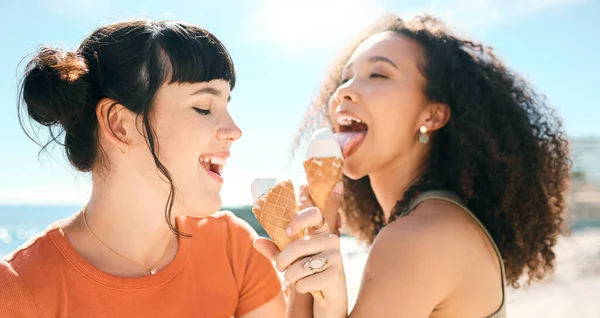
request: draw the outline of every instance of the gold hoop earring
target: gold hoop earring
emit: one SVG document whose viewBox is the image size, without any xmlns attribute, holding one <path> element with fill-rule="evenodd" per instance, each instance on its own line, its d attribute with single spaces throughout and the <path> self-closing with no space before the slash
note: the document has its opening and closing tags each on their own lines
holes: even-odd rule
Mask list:
<svg viewBox="0 0 600 318">
<path fill-rule="evenodd" d="M 427 134 L 428 128 L 424 125 L 420 127 L 420 129 L 419 142 L 423 144 L 427 144 L 429 141 L 429 137 Z"/>
</svg>

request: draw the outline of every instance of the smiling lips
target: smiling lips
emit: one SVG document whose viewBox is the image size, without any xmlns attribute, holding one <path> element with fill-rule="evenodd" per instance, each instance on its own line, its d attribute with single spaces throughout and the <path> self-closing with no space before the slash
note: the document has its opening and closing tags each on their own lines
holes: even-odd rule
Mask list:
<svg viewBox="0 0 600 318">
<path fill-rule="evenodd" d="M 204 169 L 208 172 L 208 174 L 212 177 L 217 181 L 221 183 L 224 181 L 221 175 L 227 159 L 225 157 L 214 155 L 204 155 L 199 158 L 200 163 Z"/>
<path fill-rule="evenodd" d="M 342 149 L 343 157 L 346 158 L 353 154 L 358 148 L 364 139 L 368 131 L 368 125 L 359 118 L 351 115 L 341 115 L 336 119 L 339 126 L 339 132 L 335 135 Z"/>
<path fill-rule="evenodd" d="M 368 125 L 359 118 L 351 115 L 341 115 L 336 119 L 339 126 L 339 131 L 336 135 L 336 138 L 342 149 L 342 154 L 344 158 L 351 156 L 358 148 L 364 139 L 368 131 Z M 210 176 L 220 183 L 223 182 L 222 174 L 228 155 L 222 156 L 221 155 L 207 154 L 200 157 L 199 161 L 202 166 Z"/>
</svg>

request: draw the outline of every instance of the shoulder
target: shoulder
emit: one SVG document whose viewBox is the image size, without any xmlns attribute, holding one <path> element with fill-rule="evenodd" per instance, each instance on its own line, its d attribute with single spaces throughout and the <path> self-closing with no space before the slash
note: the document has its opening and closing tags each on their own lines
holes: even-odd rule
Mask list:
<svg viewBox="0 0 600 318">
<path fill-rule="evenodd" d="M 460 208 L 433 201 L 424 201 L 412 213 L 389 224 L 378 234 L 371 248 L 364 270 L 359 296 L 353 313 L 377 316 L 390 316 L 390 309 L 379 305 L 383 302 L 400 304 L 404 308 L 403 315 L 413 317 L 428 316 L 439 304 L 452 295 L 458 285 L 462 259 L 467 259 L 456 249 L 463 249 L 458 244 L 456 223 L 461 223 Z"/>
<path fill-rule="evenodd" d="M 10 263 L 4 260 L 0 260 L 0 295 L 0 299 L 4 299 L 10 293 L 16 291 L 26 291 L 27 289 L 25 285 L 20 276 Z"/>
<path fill-rule="evenodd" d="M 381 231 L 374 241 L 365 267 L 361 289 L 354 311 L 360 315 L 393 316 L 397 307 L 392 308 L 380 307 L 381 302 L 394 303 L 403 308 L 402 315 L 406 317 L 428 317 L 435 309 L 451 305 L 455 299 L 480 299 L 475 297 L 476 293 L 490 291 L 481 285 L 492 286 L 489 282 L 495 276 L 488 271 L 495 265 L 495 255 L 488 249 L 489 241 L 482 229 L 468 213 L 453 203 L 433 199 L 422 202 L 410 214 L 391 223 Z"/>
<path fill-rule="evenodd" d="M 477 246 L 482 233 L 480 228 L 470 215 L 457 205 L 444 201 L 432 199 L 421 203 L 410 214 L 391 223 L 382 230 L 373 243 L 373 248 L 380 248 L 401 252 L 411 252 L 420 257 L 434 258 L 448 265 L 443 267 L 452 269 L 451 265 L 460 266 L 465 255 L 467 253 Z"/>
<path fill-rule="evenodd" d="M 381 269 L 378 273 L 387 273 L 386 279 L 405 279 L 405 274 L 425 282 L 419 286 L 426 288 L 434 287 L 449 293 L 453 290 L 468 271 L 472 270 L 469 256 L 476 250 L 481 249 L 480 230 L 477 225 L 465 211 L 453 204 L 437 200 L 429 200 L 420 204 L 410 214 L 391 223 L 382 230 L 374 241 L 368 261 L 371 267 Z"/>
<path fill-rule="evenodd" d="M 46 296 L 57 294 L 61 284 L 62 267 L 64 258 L 59 247 L 59 242 L 61 234 L 60 227 L 70 220 L 68 218 L 57 221 L 10 253 L 4 256 L 0 262 L 0 317 L 31 317 L 38 316 L 36 302 L 43 301 L 47 302 L 49 298 Z"/>
<path fill-rule="evenodd" d="M 12 264 L 5 260 L 0 260 L 0 316 L 5 317 L 29 317 L 38 316 L 38 311 L 32 295 L 27 285 Z"/>
<path fill-rule="evenodd" d="M 385 238 L 392 239 L 409 238 L 417 240 L 415 243 L 420 243 L 429 245 L 434 250 L 445 250 L 445 247 L 459 243 L 465 243 L 469 241 L 473 235 L 481 231 L 481 229 L 468 213 L 460 207 L 455 204 L 440 200 L 432 199 L 420 203 L 411 213 L 406 216 L 396 220 L 383 229 L 381 235 L 383 242 Z"/>
<path fill-rule="evenodd" d="M 47 260 L 55 258 L 56 254 L 60 253 L 57 249 L 51 237 L 56 231 L 60 231 L 59 227 L 62 221 L 58 221 L 50 226 L 40 233 L 31 238 L 13 251 L 1 259 L 11 265 L 11 267 L 22 275 L 26 275 L 30 272 L 37 272 L 42 269 L 41 267 L 48 263 Z"/>
</svg>

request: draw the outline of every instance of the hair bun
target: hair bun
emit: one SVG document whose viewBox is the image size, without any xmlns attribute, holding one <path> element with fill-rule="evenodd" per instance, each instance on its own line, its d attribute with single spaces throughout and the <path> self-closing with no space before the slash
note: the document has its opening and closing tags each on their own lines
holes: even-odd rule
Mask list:
<svg viewBox="0 0 600 318">
<path fill-rule="evenodd" d="M 88 72 L 88 68 L 84 58 L 73 52 L 66 52 L 60 49 L 55 49 L 46 47 L 42 47 L 35 59 L 40 65 L 48 69 L 62 80 L 73 84 L 76 81 L 83 75 Z"/>
<path fill-rule="evenodd" d="M 86 60 L 76 53 L 48 47 L 42 47 L 34 58 L 29 62 L 27 66 L 22 88 L 23 99 L 30 115 L 33 119 L 43 125 L 48 126 L 59 123 L 65 128 L 74 121 L 86 103 L 88 92 L 88 84 L 84 78 L 89 70 Z"/>
</svg>

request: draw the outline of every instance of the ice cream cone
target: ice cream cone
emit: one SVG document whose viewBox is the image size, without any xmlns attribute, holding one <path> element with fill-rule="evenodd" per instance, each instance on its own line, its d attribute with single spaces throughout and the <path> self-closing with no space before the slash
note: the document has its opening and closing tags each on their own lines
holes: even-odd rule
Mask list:
<svg viewBox="0 0 600 318">
<path fill-rule="evenodd" d="M 336 184 L 342 180 L 342 170 L 343 162 L 342 153 L 339 142 L 331 129 L 327 128 L 323 128 L 314 132 L 307 150 L 306 158 L 303 163 L 308 184 L 308 191 L 311 199 L 314 204 L 322 213 L 330 229 L 333 229 L 335 234 L 338 234 L 337 223 L 337 211 L 326 211 L 326 205 L 332 191 Z"/>
<path fill-rule="evenodd" d="M 267 193 L 257 199 L 252 210 L 258 221 L 281 251 L 295 239 L 303 237 L 303 232 L 295 236 L 297 237 L 289 237 L 286 232 L 287 226 L 298 211 L 298 206 L 292 182 L 289 179 L 276 184 L 269 189 Z M 324 298 L 320 291 L 310 292 L 316 300 L 322 305 L 324 304 Z"/>
<path fill-rule="evenodd" d="M 287 180 L 279 183 L 274 186 L 262 197 L 257 200 L 252 210 L 259 222 L 279 248 L 281 250 L 296 238 L 290 237 L 286 234 L 286 229 L 290 221 L 298 213 L 298 208 L 294 190 L 291 181 Z M 300 234 L 297 238 L 301 237 Z"/>
<path fill-rule="evenodd" d="M 338 157 L 314 158 L 315 157 L 306 159 L 303 163 L 308 184 L 308 188 L 310 196 L 313 202 L 318 209 L 325 213 L 326 204 L 335 185 L 342 180 L 342 173 L 343 159 Z M 328 224 L 332 224 L 328 219 Z"/>
</svg>

